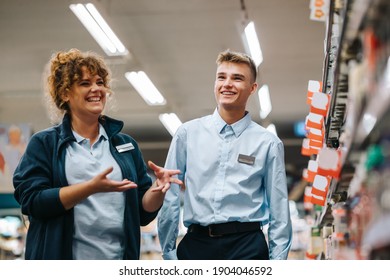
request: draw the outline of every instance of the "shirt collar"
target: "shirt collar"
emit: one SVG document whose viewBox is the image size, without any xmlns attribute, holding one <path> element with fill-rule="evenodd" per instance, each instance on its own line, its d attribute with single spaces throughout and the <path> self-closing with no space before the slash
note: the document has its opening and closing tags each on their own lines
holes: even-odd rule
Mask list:
<svg viewBox="0 0 390 280">
<path fill-rule="evenodd" d="M 98 142 L 103 137 L 104 140 L 108 139 L 108 138 L 107 134 L 105 130 L 101 124 L 99 124 L 99 129 Z M 72 132 L 75 138 L 77 143 L 80 143 L 86 139 L 87 138 L 83 137 L 73 130 L 72 131 Z"/>
<path fill-rule="evenodd" d="M 251 122 L 251 117 L 247 110 L 244 117 L 238 121 L 232 124 L 231 126 L 235 136 L 239 137 L 244 130 L 249 126 Z M 212 116 L 213 119 L 218 133 L 220 134 L 224 131 L 223 130 L 227 124 L 221 117 L 219 114 L 218 109 L 216 108 Z"/>
</svg>

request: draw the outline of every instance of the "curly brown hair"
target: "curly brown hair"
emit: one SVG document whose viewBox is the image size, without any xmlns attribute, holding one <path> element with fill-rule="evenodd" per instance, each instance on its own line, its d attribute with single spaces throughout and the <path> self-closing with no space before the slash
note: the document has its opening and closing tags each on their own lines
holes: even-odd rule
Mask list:
<svg viewBox="0 0 390 280">
<path fill-rule="evenodd" d="M 53 121 L 61 115 L 70 111 L 68 104 L 64 100 L 65 93 L 70 90 L 74 83 L 80 81 L 82 78 L 82 68 L 86 67 L 88 71 L 91 75 L 97 75 L 101 77 L 108 93 L 112 93 L 110 85 L 111 79 L 111 72 L 102 57 L 93 52 L 82 52 L 77 49 L 73 48 L 68 51 L 60 51 L 53 54 L 47 66 L 46 92 L 46 96 L 49 108 L 52 112 L 49 112 Z M 58 112 L 54 112 L 56 108 Z"/>
</svg>

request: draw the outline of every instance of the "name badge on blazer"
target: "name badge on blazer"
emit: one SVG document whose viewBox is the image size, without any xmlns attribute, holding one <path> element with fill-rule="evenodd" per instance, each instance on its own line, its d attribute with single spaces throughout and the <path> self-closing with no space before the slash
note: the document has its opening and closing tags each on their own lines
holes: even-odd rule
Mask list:
<svg viewBox="0 0 390 280">
<path fill-rule="evenodd" d="M 241 154 L 239 154 L 238 158 L 238 162 L 245 164 L 252 165 L 253 165 L 255 161 L 255 157 L 250 156 Z"/>
<path fill-rule="evenodd" d="M 125 144 L 121 144 L 123 145 L 116 146 L 117 151 L 120 153 L 125 152 L 131 150 L 135 149 L 134 148 L 133 144 L 131 143 L 127 143 Z"/>
</svg>

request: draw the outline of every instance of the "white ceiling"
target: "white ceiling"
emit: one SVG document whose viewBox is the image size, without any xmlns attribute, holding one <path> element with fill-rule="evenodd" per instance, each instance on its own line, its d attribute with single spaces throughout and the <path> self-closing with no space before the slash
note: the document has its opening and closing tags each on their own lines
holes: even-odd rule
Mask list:
<svg viewBox="0 0 390 280">
<path fill-rule="evenodd" d="M 125 130 L 141 143 L 146 150 L 166 149 L 171 137 L 157 118 L 160 113 L 175 112 L 183 122 L 212 112 L 215 107 L 213 88 L 216 67 L 215 60 L 218 53 L 225 49 L 244 51 L 241 35 L 243 14 L 239 0 L 102 0 L 93 1 L 117 35 L 131 52 L 131 57 L 124 59 L 107 59 L 111 67 L 115 80 L 113 87 L 116 97 L 116 110 L 110 112 L 111 116 L 121 119 L 125 122 Z M 71 11 L 68 5 L 76 1 L 56 0 L 0 0 L 0 62 L 0 122 L 8 124 L 15 123 L 30 123 L 34 132 L 50 125 L 42 100 L 42 73 L 45 65 L 55 51 L 75 48 L 94 51 L 104 55 L 101 49 Z M 267 121 L 275 123 L 279 135 L 289 146 L 293 121 L 304 120 L 309 109 L 306 103 L 307 84 L 309 80 L 321 80 L 324 54 L 325 23 L 310 21 L 309 0 L 245 0 L 248 17 L 253 20 L 261 43 L 264 59 L 259 69 L 259 83 L 269 85 L 273 110 Z M 151 107 L 146 104 L 124 77 L 124 73 L 131 70 L 144 70 L 168 101 L 165 106 Z M 260 123 L 258 97 L 253 95 L 248 108 L 254 120 Z"/>
</svg>

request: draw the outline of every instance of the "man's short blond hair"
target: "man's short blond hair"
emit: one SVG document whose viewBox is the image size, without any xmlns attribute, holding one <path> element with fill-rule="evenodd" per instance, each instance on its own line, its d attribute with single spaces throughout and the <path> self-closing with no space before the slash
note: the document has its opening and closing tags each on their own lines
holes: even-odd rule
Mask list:
<svg viewBox="0 0 390 280">
<path fill-rule="evenodd" d="M 227 50 L 224 51 L 219 53 L 216 62 L 218 66 L 222 63 L 224 62 L 241 63 L 248 65 L 251 71 L 253 82 L 255 82 L 257 78 L 257 68 L 252 58 L 248 55 L 243 53 Z"/>
</svg>

